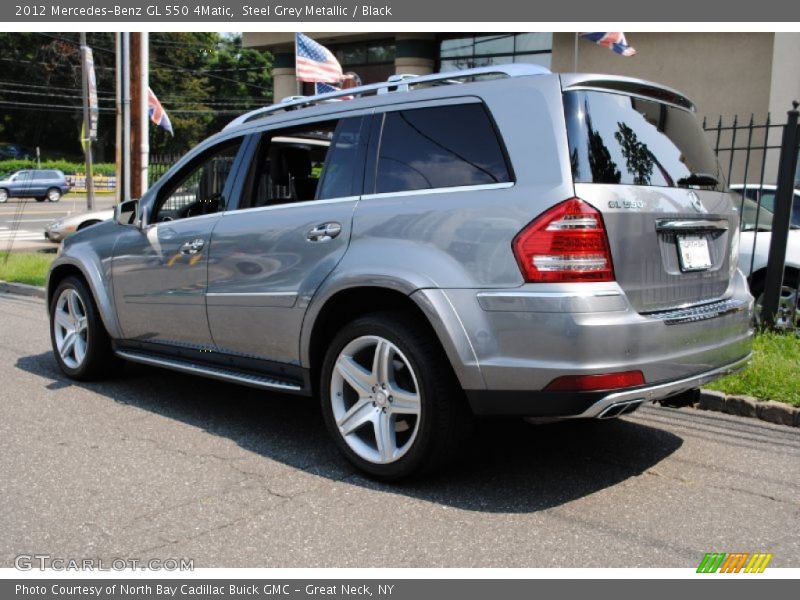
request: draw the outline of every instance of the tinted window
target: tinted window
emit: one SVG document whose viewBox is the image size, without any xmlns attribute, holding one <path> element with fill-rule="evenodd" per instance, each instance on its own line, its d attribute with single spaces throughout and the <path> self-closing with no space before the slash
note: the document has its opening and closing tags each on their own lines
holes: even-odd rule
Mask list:
<svg viewBox="0 0 800 600">
<path fill-rule="evenodd" d="M 213 213 L 224 210 L 226 199 L 222 195 L 235 158 L 242 140 L 238 138 L 223 143 L 204 153 L 174 176 L 165 186 L 159 194 L 159 198 L 153 217 L 154 222 L 173 220 Z"/>
<path fill-rule="evenodd" d="M 710 174 L 720 182 L 715 186 L 703 186 L 722 190 L 724 186 L 717 161 L 694 114 L 686 110 L 662 103 L 614 93 L 587 91 L 573 91 L 564 94 L 564 100 L 573 175 L 575 182 L 676 187 L 691 187 L 687 179 L 692 174 Z"/>
<path fill-rule="evenodd" d="M 361 183 L 361 165 L 358 160 L 362 136 L 362 117 L 339 120 L 267 132 L 263 137 L 250 170 L 248 190 L 243 197 L 240 208 L 247 208 L 349 196 L 360 193 Z"/>
<path fill-rule="evenodd" d="M 480 103 L 389 112 L 385 115 L 378 161 L 376 193 L 510 182 L 510 176 L 501 146 L 489 116 Z"/>
<path fill-rule="evenodd" d="M 359 162 L 361 141 L 363 137 L 363 128 L 364 118 L 352 118 L 341 121 L 338 126 L 327 158 L 322 176 L 322 183 L 317 195 L 318 199 L 345 197 L 359 194 L 361 190 L 361 166 Z"/>
</svg>

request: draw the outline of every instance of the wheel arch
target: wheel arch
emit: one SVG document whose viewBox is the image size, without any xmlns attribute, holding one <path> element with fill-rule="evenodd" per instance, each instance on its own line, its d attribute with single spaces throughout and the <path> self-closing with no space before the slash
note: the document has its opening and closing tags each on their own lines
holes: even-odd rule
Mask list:
<svg viewBox="0 0 800 600">
<path fill-rule="evenodd" d="M 102 284 L 102 276 L 97 268 L 88 268 L 84 263 L 64 258 L 56 261 L 49 272 L 46 285 L 46 293 L 47 309 L 49 313 L 55 291 L 60 283 L 69 276 L 79 277 L 87 286 L 97 307 L 106 330 L 111 338 L 121 337 L 115 311 L 107 290 L 106 286 Z"/>
<path fill-rule="evenodd" d="M 460 321 L 441 290 L 416 290 L 405 282 L 393 282 L 393 284 L 383 281 L 381 286 L 374 283 L 355 285 L 350 285 L 328 290 L 310 304 L 303 323 L 300 341 L 301 364 L 310 370 L 313 383 L 317 381 L 327 344 L 343 325 L 362 315 L 385 310 L 404 310 L 415 316 L 432 333 L 447 357 L 462 387 L 466 389 L 481 389 L 485 387 L 476 356 Z"/>
</svg>

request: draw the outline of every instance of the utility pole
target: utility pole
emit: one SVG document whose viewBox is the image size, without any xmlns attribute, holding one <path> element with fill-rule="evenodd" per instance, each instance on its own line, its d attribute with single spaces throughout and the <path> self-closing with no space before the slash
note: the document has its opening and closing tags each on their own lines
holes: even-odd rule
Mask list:
<svg viewBox="0 0 800 600">
<path fill-rule="evenodd" d="M 149 38 L 149 32 L 142 32 L 140 43 L 140 86 L 141 90 L 140 105 L 140 118 L 138 124 L 140 131 L 140 142 L 139 146 L 140 162 L 140 172 L 139 172 L 141 191 L 142 195 L 148 190 L 149 150 Z"/>
<path fill-rule="evenodd" d="M 121 34 L 122 48 L 122 128 L 122 171 L 123 175 L 122 190 L 122 196 L 124 201 L 131 200 L 131 126 L 130 112 L 131 104 L 130 81 L 130 32 L 124 32 Z"/>
<path fill-rule="evenodd" d="M 138 32 L 130 32 L 130 87 L 131 113 L 130 117 L 131 131 L 130 145 L 131 161 L 131 198 L 138 198 L 142 196 L 141 175 L 142 165 L 141 161 L 142 157 L 140 152 L 141 144 L 141 97 L 142 93 L 141 86 L 141 42 L 142 34 Z"/>
<path fill-rule="evenodd" d="M 88 71 L 87 57 L 89 51 L 85 32 L 80 32 L 80 49 L 82 69 L 83 122 L 83 126 L 81 131 L 82 145 L 85 157 L 87 204 L 87 210 L 93 210 L 94 189 L 92 157 L 92 139 L 89 100 L 89 83 L 90 75 Z"/>
<path fill-rule="evenodd" d="M 116 31 L 115 36 L 115 105 L 116 113 L 115 158 L 116 170 L 115 200 L 117 204 L 128 199 L 124 196 L 123 140 L 123 83 L 125 76 L 123 69 L 123 46 L 122 33 Z"/>
<path fill-rule="evenodd" d="M 133 198 L 141 197 L 147 189 L 147 176 L 149 157 L 149 142 L 148 87 L 149 35 L 145 32 L 132 32 L 131 37 L 130 53 L 131 61 L 130 77 L 131 99 L 131 194 Z"/>
</svg>

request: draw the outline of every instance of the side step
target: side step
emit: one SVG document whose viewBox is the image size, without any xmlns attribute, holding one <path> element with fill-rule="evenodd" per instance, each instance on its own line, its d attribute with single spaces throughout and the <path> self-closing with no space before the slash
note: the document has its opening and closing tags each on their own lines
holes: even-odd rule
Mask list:
<svg viewBox="0 0 800 600">
<path fill-rule="evenodd" d="M 292 382 L 276 379 L 268 376 L 228 369 L 222 367 L 200 364 L 169 357 L 157 356 L 149 353 L 126 349 L 116 349 L 115 354 L 120 357 L 130 361 L 220 380 L 268 390 L 296 393 L 304 391 L 302 386 Z"/>
</svg>

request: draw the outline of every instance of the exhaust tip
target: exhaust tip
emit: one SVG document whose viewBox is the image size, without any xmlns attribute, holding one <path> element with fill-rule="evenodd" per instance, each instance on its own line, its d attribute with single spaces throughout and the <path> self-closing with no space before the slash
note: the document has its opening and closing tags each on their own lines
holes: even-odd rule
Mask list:
<svg viewBox="0 0 800 600">
<path fill-rule="evenodd" d="M 597 417 L 599 419 L 612 419 L 623 415 L 632 413 L 638 409 L 643 404 L 644 400 L 642 399 L 638 399 L 636 400 L 621 402 L 613 404 L 604 409 Z"/>
</svg>

